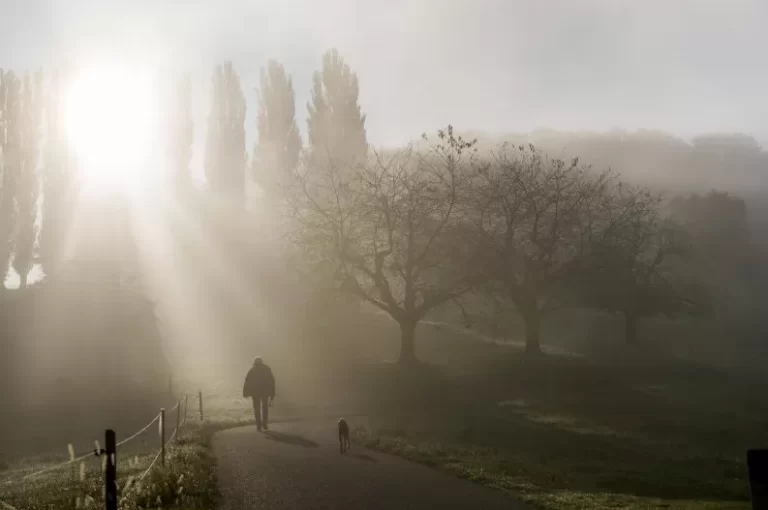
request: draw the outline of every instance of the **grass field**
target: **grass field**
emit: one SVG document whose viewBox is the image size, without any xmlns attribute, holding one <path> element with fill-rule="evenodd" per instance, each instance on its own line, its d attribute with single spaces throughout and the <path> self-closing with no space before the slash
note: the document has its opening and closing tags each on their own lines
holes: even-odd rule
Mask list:
<svg viewBox="0 0 768 510">
<path fill-rule="evenodd" d="M 370 422 L 356 431 L 357 440 L 372 448 L 402 456 L 493 487 L 511 491 L 537 507 L 549 509 L 611 508 L 622 509 L 669 508 L 677 509 L 750 508 L 745 458 L 746 449 L 768 443 L 768 409 L 759 396 L 765 394 L 765 385 L 676 361 L 617 361 L 613 366 L 580 358 L 551 355 L 537 363 L 524 362 L 512 348 L 505 355 L 497 350 L 489 363 L 457 371 L 444 367 L 424 368 L 407 374 L 392 366 L 361 383 L 371 388 Z"/>
<path fill-rule="evenodd" d="M 379 361 L 396 351 L 396 332 L 382 329 L 369 339 L 380 352 L 366 352 L 367 364 L 340 358 L 314 361 L 315 371 L 290 369 L 290 359 L 277 364 L 279 411 L 285 417 L 305 417 L 328 411 L 363 414 L 368 418 L 350 418 L 357 442 L 511 493 L 537 507 L 545 509 L 750 509 L 745 456 L 746 449 L 768 444 L 768 404 L 763 398 L 768 387 L 762 382 L 638 350 L 599 360 L 553 352 L 539 361 L 523 360 L 519 346 L 476 342 L 477 338 L 443 327 L 421 328 L 417 353 L 427 363 L 412 370 Z M 250 407 L 237 395 L 241 367 L 237 366 L 228 384 L 214 385 L 206 395 L 206 423 L 190 421 L 178 444 L 170 446 L 168 469 L 154 469 L 144 483 L 127 492 L 121 508 L 213 508 L 216 500 L 215 463 L 208 447 L 214 431 L 248 422 Z M 100 461 L 89 460 L 81 474 L 80 466 L 27 482 L 2 485 L 59 458 L 31 458 L 0 471 L 0 499 L 21 509 L 66 508 L 102 506 Z M 118 474 L 122 484 L 146 470 L 157 450 L 153 440 L 119 456 Z"/>
</svg>

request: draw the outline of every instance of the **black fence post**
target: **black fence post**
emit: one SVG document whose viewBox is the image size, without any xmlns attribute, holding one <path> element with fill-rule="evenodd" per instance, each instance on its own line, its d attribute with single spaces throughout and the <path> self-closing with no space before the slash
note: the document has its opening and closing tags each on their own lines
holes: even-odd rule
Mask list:
<svg viewBox="0 0 768 510">
<path fill-rule="evenodd" d="M 160 422 L 160 428 L 161 450 L 161 465 L 165 468 L 165 410 L 163 407 L 160 412 L 161 413 Z"/>
<path fill-rule="evenodd" d="M 177 406 L 177 417 L 175 433 L 175 441 L 178 442 L 180 433 L 179 427 L 180 429 L 181 415 L 181 408 L 182 402 L 183 401 L 179 400 Z"/>
<path fill-rule="evenodd" d="M 204 420 L 203 403 L 202 391 L 199 391 L 199 407 L 200 419 L 201 421 Z"/>
<path fill-rule="evenodd" d="M 116 435 L 113 430 L 109 429 L 105 433 L 105 452 L 106 456 L 105 483 L 105 506 L 106 510 L 117 510 L 117 477 L 116 468 L 117 464 L 116 451 Z"/>
<path fill-rule="evenodd" d="M 764 510 L 768 509 L 768 449 L 752 449 L 747 452 L 747 462 L 749 481 L 753 510 Z"/>
</svg>

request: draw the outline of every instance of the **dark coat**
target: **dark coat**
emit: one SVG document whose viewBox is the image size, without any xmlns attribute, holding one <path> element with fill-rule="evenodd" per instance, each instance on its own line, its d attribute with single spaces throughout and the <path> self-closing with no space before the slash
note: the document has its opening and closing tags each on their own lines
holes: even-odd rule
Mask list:
<svg viewBox="0 0 768 510">
<path fill-rule="evenodd" d="M 243 398 L 256 397 L 275 397 L 275 379 L 271 370 L 266 364 L 255 364 L 249 371 L 246 377 L 243 389 Z"/>
</svg>

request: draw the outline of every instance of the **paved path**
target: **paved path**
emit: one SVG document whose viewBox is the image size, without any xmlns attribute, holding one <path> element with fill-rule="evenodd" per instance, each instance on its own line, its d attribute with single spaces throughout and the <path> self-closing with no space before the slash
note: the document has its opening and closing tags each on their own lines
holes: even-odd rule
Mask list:
<svg viewBox="0 0 768 510">
<path fill-rule="evenodd" d="M 254 426 L 228 430 L 215 434 L 213 446 L 218 462 L 218 477 L 223 498 L 221 510 L 301 510 L 458 509 L 525 510 L 523 505 L 505 493 L 485 488 L 467 481 L 454 478 L 392 456 L 366 450 L 354 443 L 346 456 L 339 453 L 334 420 L 310 420 L 300 422 L 273 424 L 267 433 L 259 433 Z"/>
</svg>

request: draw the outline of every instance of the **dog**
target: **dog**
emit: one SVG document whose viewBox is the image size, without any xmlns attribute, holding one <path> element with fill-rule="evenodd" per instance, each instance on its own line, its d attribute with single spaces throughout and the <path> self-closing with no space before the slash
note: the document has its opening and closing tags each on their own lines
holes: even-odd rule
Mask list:
<svg viewBox="0 0 768 510">
<path fill-rule="evenodd" d="M 338 420 L 338 433 L 340 448 L 340 453 L 343 454 L 349 449 L 350 445 L 349 430 L 349 426 L 345 419 L 342 418 Z"/>
</svg>

